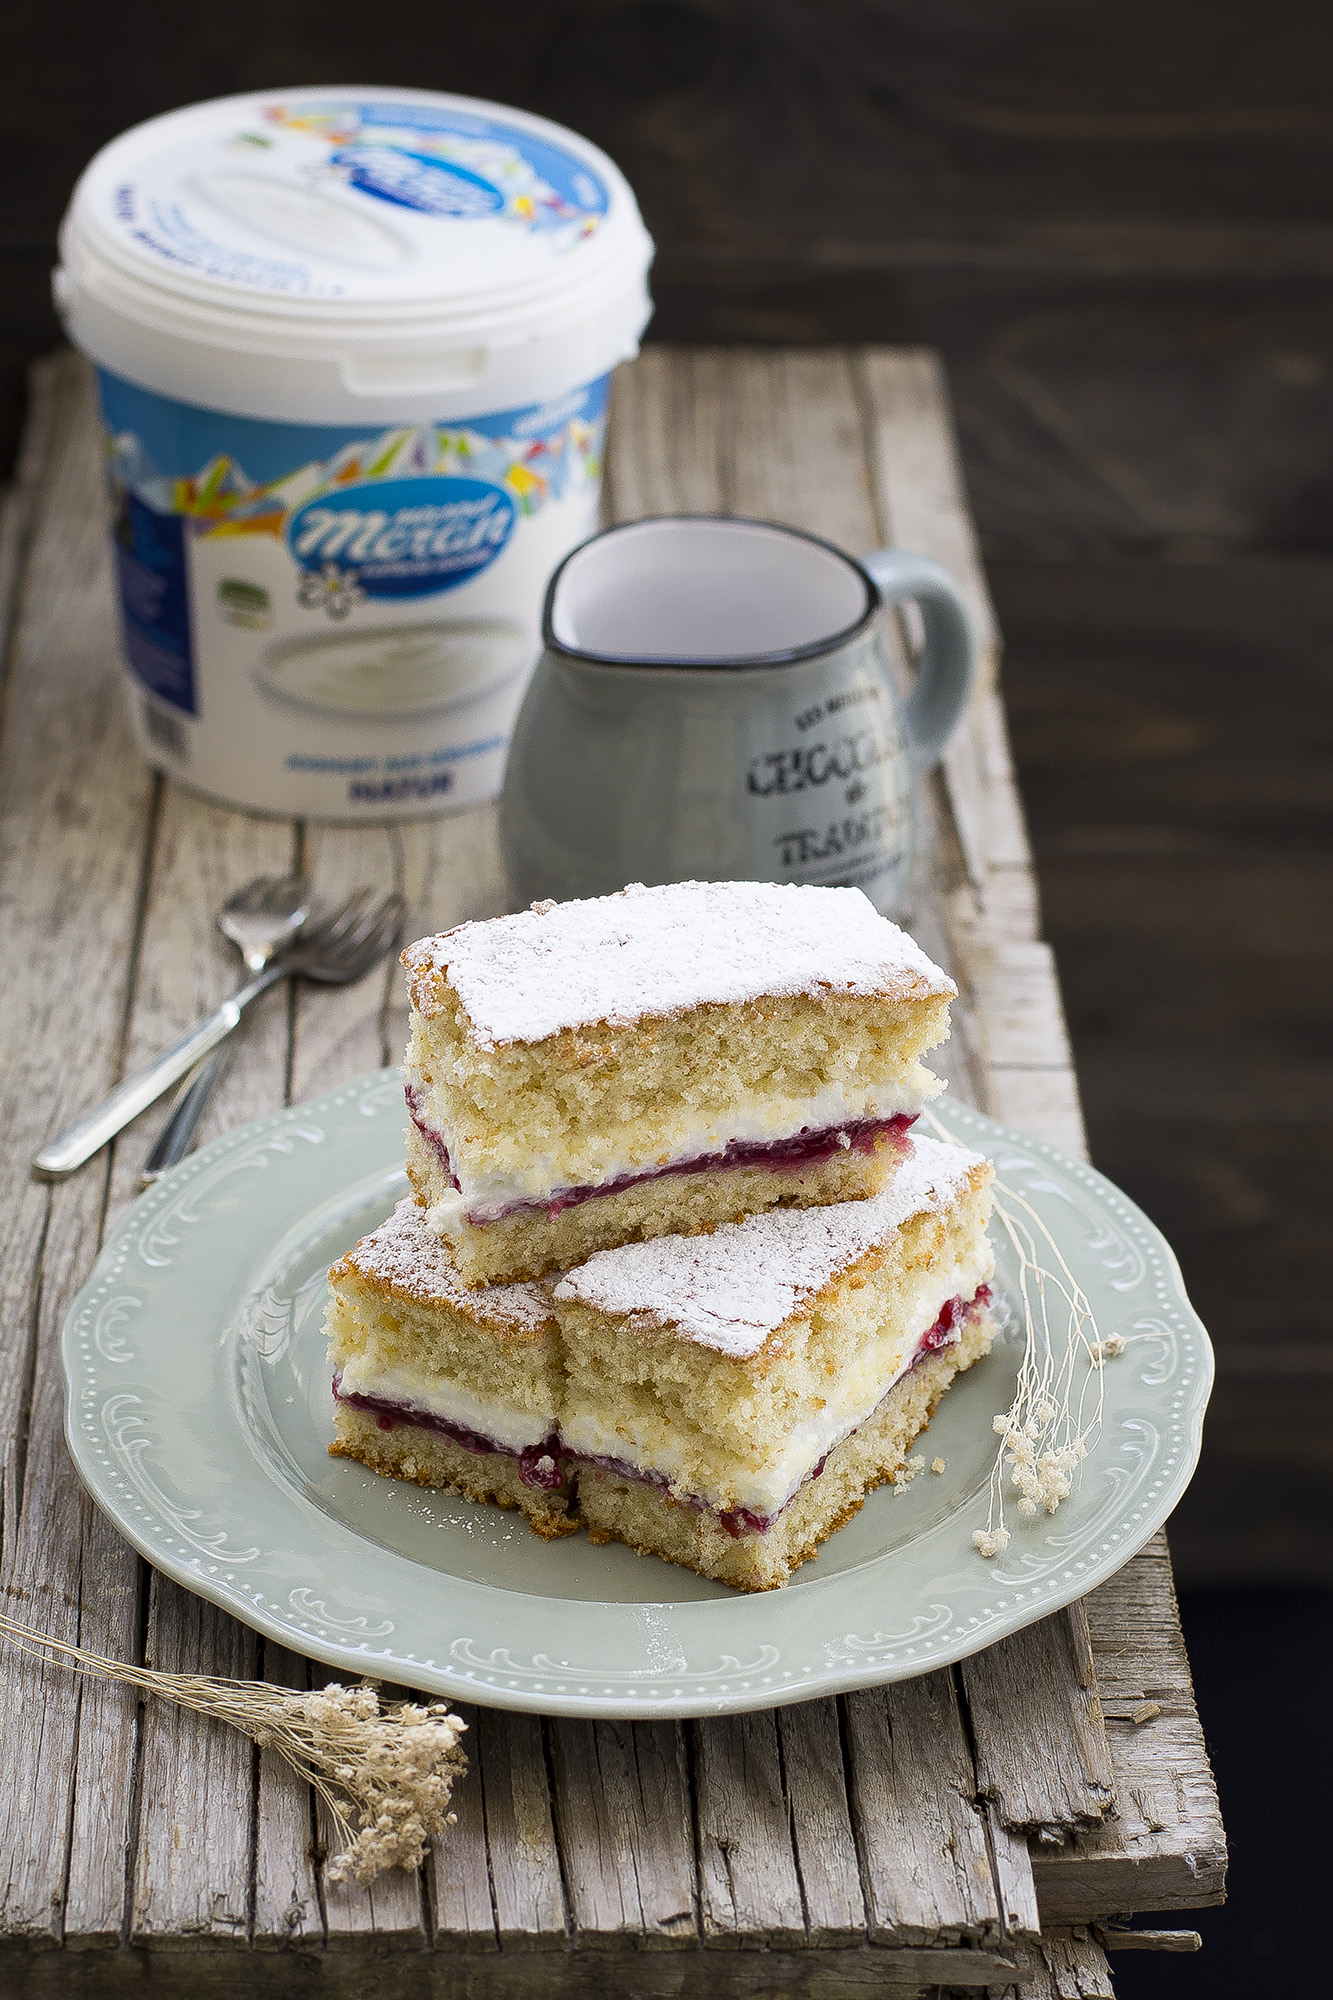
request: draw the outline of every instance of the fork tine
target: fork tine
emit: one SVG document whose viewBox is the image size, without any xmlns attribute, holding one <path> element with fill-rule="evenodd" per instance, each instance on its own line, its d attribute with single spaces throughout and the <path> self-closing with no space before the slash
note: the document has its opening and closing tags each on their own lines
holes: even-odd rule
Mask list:
<svg viewBox="0 0 1333 2000">
<path fill-rule="evenodd" d="M 342 940 L 342 948 L 353 953 L 383 926 L 386 916 L 393 912 L 395 921 L 400 921 L 403 913 L 403 899 L 390 891 L 364 914 L 358 925 Z"/>
<path fill-rule="evenodd" d="M 355 925 L 367 903 L 376 897 L 375 889 L 370 885 L 361 885 L 341 904 L 310 920 L 303 931 L 303 944 L 324 949 L 332 949 L 340 947 L 349 930 Z"/>
<path fill-rule="evenodd" d="M 356 949 L 349 951 L 348 983 L 361 976 L 392 949 L 402 925 L 406 907 L 403 897 L 392 893 L 384 897 L 364 938 Z"/>
</svg>

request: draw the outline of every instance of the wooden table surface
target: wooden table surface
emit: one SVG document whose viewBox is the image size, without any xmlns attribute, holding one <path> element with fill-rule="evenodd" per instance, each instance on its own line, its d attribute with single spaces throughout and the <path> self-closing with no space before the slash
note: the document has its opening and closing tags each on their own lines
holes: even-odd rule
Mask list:
<svg viewBox="0 0 1333 2000">
<path fill-rule="evenodd" d="M 1111 1993 L 1103 1947 L 1122 1944 L 1126 1912 L 1185 1910 L 1221 1900 L 1225 1846 L 1177 1617 L 1163 1535 L 1084 1602 L 952 1668 L 892 1687 L 768 1712 L 689 1723 L 595 1723 L 473 1710 L 457 1820 L 416 1877 L 392 1873 L 365 1891 L 329 1883 L 309 1791 L 227 1729 L 5 1655 L 0 1661 L 0 1989 L 7 1995 L 470 1996 L 862 1996 L 987 1989 L 1091 2000 Z M 107 1230 L 131 1199 L 159 1110 L 67 1183 L 40 1185 L 27 1166 L 33 1147 L 233 988 L 237 968 L 212 923 L 223 896 L 254 874 L 304 865 L 327 896 L 369 879 L 404 891 L 413 935 L 503 908 L 493 812 L 354 830 L 246 817 L 197 799 L 139 764 L 123 726 L 92 393 L 84 364 L 65 354 L 38 369 L 25 451 L 0 546 L 8 673 L 0 763 L 0 887 L 5 921 L 0 1327 L 4 1609 L 60 1637 L 167 1670 L 237 1674 L 301 1686 L 321 1673 L 150 1570 L 84 1497 L 65 1456 L 57 1329 Z M 1077 1093 L 994 684 L 998 643 L 968 520 L 939 365 L 923 350 L 651 350 L 618 377 L 607 480 L 613 518 L 670 510 L 733 511 L 784 519 L 860 551 L 891 541 L 933 552 L 966 580 L 986 637 L 987 674 L 942 776 L 929 785 L 913 930 L 962 988 L 944 1069 L 958 1095 L 1075 1153 L 1084 1149 Z M 406 1011 L 396 967 L 346 992 L 277 989 L 253 1010 L 201 1137 L 398 1058 Z"/>
</svg>

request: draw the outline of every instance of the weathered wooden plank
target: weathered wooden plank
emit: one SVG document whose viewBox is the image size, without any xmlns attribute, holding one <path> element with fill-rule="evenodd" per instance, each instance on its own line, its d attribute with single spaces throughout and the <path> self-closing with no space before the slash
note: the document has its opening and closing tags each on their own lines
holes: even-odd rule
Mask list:
<svg viewBox="0 0 1333 2000">
<path fill-rule="evenodd" d="M 59 1188 L 34 1184 L 27 1164 L 34 1145 L 115 1081 L 153 787 L 131 750 L 109 649 L 106 547 L 91 429 L 86 371 L 70 357 L 36 371 L 34 441 L 42 462 L 26 466 L 26 561 L 15 595 L 0 776 L 0 918 L 9 947 L 0 963 L 0 998 L 7 1030 L 0 1052 L 0 1109 L 8 1142 L 0 1169 L 0 1365 L 11 1388 L 1 1420 L 8 1477 L 3 1603 L 10 1614 L 62 1637 L 112 1651 L 136 1645 L 137 1560 L 86 1508 L 62 1446 L 63 1392 L 54 1344 L 61 1319 L 96 1252 L 105 1180 L 104 1162 Z M 0 1809 L 0 1922 L 12 1933 L 58 1940 L 64 1923 L 71 1820 L 88 1841 L 83 1851 L 97 1886 L 80 1905 L 98 1935 L 120 1934 L 130 1760 L 104 1754 L 134 1710 L 119 1697 L 86 1699 L 78 1681 L 61 1668 L 40 1669 L 6 1651 L 0 1732 L 7 1746 Z M 72 1782 L 80 1728 L 98 1753 L 78 1792 Z M 70 1063 L 70 1010 L 74 1013 L 78 1062 Z M 83 1881 L 74 1870 L 68 1887 L 79 1898 Z"/>
<path fill-rule="evenodd" d="M 945 1988 L 950 1992 L 1007 1989 L 1031 1970 L 1033 1953 L 1024 1948 L 894 1950 L 865 1946 L 830 1952 L 752 1950 L 720 1953 L 702 1948 L 637 1954 L 620 1968 L 602 1953 L 577 1951 L 542 1954 L 391 1950 L 369 1936 L 338 1948 L 249 1955 L 156 1948 L 150 1954 L 27 1952 L 0 1947 L 0 1983 L 10 2000 L 130 2000 L 150 1989 L 156 2000 L 383 2000 L 401 2000 L 405 1992 L 429 2000 L 534 2000 L 605 2000 L 608 1992 L 646 2000 L 901 2000 L 923 2000 Z"/>
<path fill-rule="evenodd" d="M 771 1947 L 805 1942 L 806 1932 L 801 1884 L 792 1843 L 790 1804 L 784 1787 L 775 1713 L 758 1711 L 734 1717 L 712 1718 L 692 1724 L 701 1917 L 705 1938 L 712 1943 L 738 1945 L 762 1940 Z"/>
<path fill-rule="evenodd" d="M 999 693 L 993 690 L 973 707 L 973 732 L 977 748 L 982 789 L 985 851 L 988 870 L 1011 867 L 1031 873 L 1032 863 L 1025 816 L 1010 753 L 1006 715 Z"/>
<path fill-rule="evenodd" d="M 249 1936 L 251 1892 L 251 1830 L 256 1752 L 246 1737 L 207 1718 L 156 1701 L 145 1706 L 140 1771 L 141 1792 L 130 1926 L 131 1938 L 142 1944 L 156 1937 L 244 1947 Z M 258 1638 L 211 1605 L 153 1571 L 146 1662 L 159 1671 L 188 1674 L 201 1671 L 245 1679 L 257 1676 Z"/>
<path fill-rule="evenodd" d="M 726 350 L 646 348 L 631 366 L 619 370 L 614 381 L 606 473 L 606 513 L 609 520 L 624 521 L 661 513 L 737 511 L 730 492 L 729 427 L 723 386 L 728 357 Z"/>
<path fill-rule="evenodd" d="M 337 1837 L 324 1807 L 316 1803 L 316 1830 L 321 1856 L 320 1883 L 329 1948 L 344 1954 L 371 1951 L 414 1956 L 424 1948 L 427 1939 L 421 1873 L 397 1869 L 388 1870 L 363 1887 L 350 1880 L 331 1882 L 326 1863 L 338 1850 Z"/>
<path fill-rule="evenodd" d="M 467 1747 L 472 1767 L 467 1782 L 480 1782 L 484 1791 L 487 1839 L 496 1927 L 502 1952 L 562 1951 L 568 1934 L 559 1855 L 556 1842 L 541 1721 L 535 1717 L 485 1709 L 476 1712 Z M 545 1983 L 545 1973 L 533 1975 L 534 1988 Z"/>
<path fill-rule="evenodd" d="M 1045 943 L 979 938 L 972 954 L 971 969 L 977 992 L 977 1010 L 983 1024 L 988 1067 L 1025 1069 L 1069 1067 L 1068 1043 L 1051 949 Z"/>
<path fill-rule="evenodd" d="M 824 537 L 855 555 L 880 546 L 884 532 L 871 482 L 863 424 L 846 349 L 735 350 L 725 359 L 724 390 L 732 472 L 728 500 L 731 511 L 782 521 Z"/>
<path fill-rule="evenodd" d="M 1003 1931 L 1007 1940 L 1032 1943 L 1040 1939 L 1041 1925 L 1031 1858 L 1026 1839 L 1003 1826 L 993 1806 L 987 1806 L 984 1815 Z"/>
<path fill-rule="evenodd" d="M 586 1946 L 689 1946 L 697 1942 L 695 1867 L 682 1727 L 674 1722 L 589 1722 L 556 1718 L 548 1724 L 555 1784 L 556 1825 L 576 1942 Z"/>
<path fill-rule="evenodd" d="M 6 1746 L 0 1800 L 0 1867 L 5 1932 L 60 1939 L 64 1931 L 68 1871 L 77 1922 L 95 1936 L 119 1937 L 124 1899 L 124 1858 L 135 1725 L 134 1699 L 91 1688 L 61 1665 L 40 1666 L 6 1650 L 4 1707 L 0 1735 Z M 7 1524 L 3 1606 L 7 1615 L 66 1640 L 133 1657 L 138 1645 L 137 1563 L 84 1502 L 61 1443 L 65 1394 L 56 1347 L 60 1320 L 96 1251 L 101 1175 L 82 1188 L 56 1189 L 51 1205 L 60 1240 L 52 1242 L 34 1326 L 37 1349 L 22 1484 L 15 1483 L 19 1518 Z M 71 1824 L 82 1840 L 77 1870 L 68 1867 Z M 75 1783 L 76 1759 L 84 1782 Z"/>
<path fill-rule="evenodd" d="M 434 1943 L 453 1951 L 497 1948 L 495 1911 L 491 1892 L 483 1785 L 476 1769 L 476 1711 L 459 1703 L 454 1710 L 469 1727 L 463 1741 L 469 1757 L 469 1772 L 454 1788 L 452 1808 L 456 1822 L 432 1842 L 426 1870 Z"/>
<path fill-rule="evenodd" d="M 1103 1949 L 1086 1931 L 1073 1930 L 1046 1935 L 1041 1942 L 1033 1978 L 1019 1989 L 1025 2000 L 1068 2000 L 1116 2000 L 1109 1967 Z"/>
<path fill-rule="evenodd" d="M 141 1711 L 135 1693 L 126 1687 L 89 1677 L 82 1682 L 75 1759 L 71 1775 L 73 1802 L 69 1840 L 69 1867 L 63 1919 L 66 1940 L 78 1944 L 119 1940 L 125 1919 L 127 1856 L 132 1824 L 132 1792 Z M 141 1596 L 146 1570 L 92 1503 L 80 1495 L 81 1550 L 79 1639 L 83 1645 L 112 1658 L 135 1660 L 140 1650 Z M 73 1486 L 73 1469 L 61 1470 L 65 1484 Z"/>
<path fill-rule="evenodd" d="M 922 551 L 944 564 L 961 583 L 972 614 L 979 652 L 978 685 L 967 712 L 943 756 L 944 777 L 973 892 L 984 901 L 992 859 L 983 780 L 982 709 L 996 678 L 1000 645 L 998 628 L 971 521 L 943 369 L 938 356 L 927 349 L 860 349 L 853 365 L 864 411 L 874 487 L 888 540 L 896 546 Z"/>
<path fill-rule="evenodd" d="M 1087 1142 L 1077 1078 L 1071 1068 L 1009 1068 L 998 1064 L 988 1070 L 984 1105 L 988 1113 L 1003 1123 L 1046 1138 L 1075 1158 L 1086 1157 Z"/>
<path fill-rule="evenodd" d="M 384 1871 L 365 1887 L 350 1879 L 331 1881 L 328 1866 L 340 1849 L 338 1839 L 326 1809 L 316 1800 L 315 1813 L 318 1870 L 325 1928 L 331 1951 L 389 1953 L 396 1961 L 400 1954 L 418 1954 L 428 1942 L 423 1872 L 395 1868 Z M 405 1689 L 383 1688 L 383 1699 L 412 1698 Z M 312 1663 L 310 1673 L 323 1681 L 332 1677 Z"/>
<path fill-rule="evenodd" d="M 808 1943 L 813 1947 L 840 1947 L 862 1940 L 866 1931 L 866 1909 L 848 1803 L 838 1703 L 830 1698 L 776 1711 L 785 1787 L 790 1807 L 791 1831 L 804 1904 Z"/>
<path fill-rule="evenodd" d="M 999 1822 L 1008 1829 L 1059 1842 L 1070 1828 L 1099 1823 L 1115 1805 L 1114 1781 L 1083 1607 L 1077 1603 L 1000 1641 L 960 1664 L 971 1720 L 979 1793 L 996 1804 Z"/>
<path fill-rule="evenodd" d="M 974 621 L 982 656 L 982 685 L 992 686 L 1000 647 L 999 629 L 970 513 L 944 369 L 939 354 L 927 348 L 869 347 L 856 350 L 853 363 L 858 391 L 866 414 L 871 466 L 884 524 L 893 545 L 928 553 L 952 571 L 964 589 Z"/>
<path fill-rule="evenodd" d="M 946 1670 L 883 1689 L 866 1690 L 845 1697 L 851 1804 L 872 1941 L 896 1945 L 937 1945 L 972 1939 L 994 1942 L 1001 1936 L 1001 1912 L 982 1819 L 975 1803 L 975 1777 L 953 1679 Z"/>
<path fill-rule="evenodd" d="M 1165 1533 L 1160 1531 L 1135 1559 L 1085 1600 L 1098 1680 L 1111 1717 L 1107 1732 L 1121 1816 L 1033 1859 L 1039 1902 L 1045 1924 L 1074 1923 L 1127 1910 L 1189 1909 L 1221 1901 L 1226 1869 L 1226 1841 L 1195 1703 L 1174 1593 Z"/>
<path fill-rule="evenodd" d="M 323 1944 L 324 1937 L 313 1848 L 314 1830 L 311 1790 L 270 1749 L 260 1750 L 257 1762 L 252 1942 L 259 1949 Z M 261 1641 L 260 1671 L 263 1679 L 275 1685 L 304 1690 L 310 1685 L 311 1663 L 268 1640 Z"/>
<path fill-rule="evenodd" d="M 131 1934 L 246 1939 L 250 1927 L 255 1763 L 252 1746 L 230 1732 L 155 1704 L 147 1708 L 141 1746 L 140 1805 Z M 295 858 L 291 826 L 234 813 L 165 785 L 143 915 L 138 973 L 127 1025 L 124 1059 L 137 1068 L 235 988 L 244 976 L 234 950 L 216 931 L 215 912 L 228 895 L 256 874 L 283 872 Z M 156 1576 L 149 1602 L 148 1657 L 174 1671 L 252 1676 L 258 1671 L 258 1641 L 222 1614 L 202 1607 L 187 1591 Z M 201 1141 L 285 1102 L 288 1032 L 286 996 L 280 989 L 264 997 L 243 1024 L 201 1126 Z M 116 1141 L 107 1210 L 112 1219 L 135 1195 L 151 1122 L 147 1115 Z M 299 1845 L 289 1857 L 289 1871 L 298 1876 L 304 1864 Z"/>
</svg>

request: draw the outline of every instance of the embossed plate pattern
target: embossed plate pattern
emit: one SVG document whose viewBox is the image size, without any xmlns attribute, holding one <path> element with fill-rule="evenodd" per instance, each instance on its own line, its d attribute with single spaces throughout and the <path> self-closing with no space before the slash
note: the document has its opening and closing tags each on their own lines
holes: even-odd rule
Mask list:
<svg viewBox="0 0 1333 2000">
<path fill-rule="evenodd" d="M 946 1099 L 940 1114 L 952 1134 L 995 1158 L 1002 1178 L 1038 1209 L 1096 1310 L 1102 1332 L 1136 1336 L 1124 1357 L 1106 1366 L 1104 1432 L 1075 1492 L 1056 1515 L 1015 1531 L 1005 1556 L 985 1562 L 973 1550 L 995 1443 L 990 1420 L 1011 1401 L 1019 1354 L 1013 1258 L 997 1241 L 1002 1334 L 992 1355 L 955 1383 L 919 1447 L 946 1470 L 876 1494 L 783 1591 L 747 1596 L 616 1546 L 593 1550 L 584 1536 L 543 1544 L 512 1514 L 379 1478 L 326 1452 L 331 1398 L 321 1325 L 327 1264 L 384 1216 L 403 1189 L 401 1086 L 396 1072 L 380 1072 L 326 1098 L 252 1123 L 189 1159 L 134 1205 L 108 1243 L 63 1328 L 69 1449 L 90 1491 L 131 1542 L 162 1571 L 294 1650 L 341 1668 L 502 1707 L 591 1716 L 686 1716 L 756 1708 L 912 1676 L 965 1656 L 1093 1588 L 1138 1550 L 1178 1501 L 1194 1467 L 1212 1371 L 1211 1350 L 1162 1236 L 1116 1188 L 1086 1166 Z"/>
</svg>

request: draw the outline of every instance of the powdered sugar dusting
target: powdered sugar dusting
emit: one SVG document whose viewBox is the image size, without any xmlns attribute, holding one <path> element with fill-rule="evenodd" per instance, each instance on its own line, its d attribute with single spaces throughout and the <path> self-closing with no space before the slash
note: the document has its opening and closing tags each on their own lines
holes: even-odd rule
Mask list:
<svg viewBox="0 0 1333 2000">
<path fill-rule="evenodd" d="M 877 913 L 861 890 L 788 884 L 687 882 L 652 889 L 636 884 L 611 897 L 539 905 L 515 915 L 469 924 L 415 943 L 403 955 L 414 1005 L 427 1016 L 441 1005 L 433 976 L 444 971 L 467 1013 L 473 1039 L 483 1046 L 543 1039 L 560 1031 L 601 1021 L 624 1026 L 644 1016 L 673 1014 L 706 1003 L 741 1003 L 767 996 L 831 993 L 899 998 L 955 994 L 953 983 L 906 934 Z"/>
<path fill-rule="evenodd" d="M 549 1290 L 539 1283 L 519 1283 L 468 1290 L 464 1287 L 444 1243 L 425 1223 L 425 1210 L 410 1198 L 400 1201 L 389 1218 L 348 1253 L 345 1263 L 362 1276 L 384 1284 L 422 1304 L 444 1303 L 482 1323 L 505 1331 L 536 1332 L 553 1319 Z"/>
<path fill-rule="evenodd" d="M 920 1137 L 889 1187 L 877 1197 L 822 1207 L 772 1210 L 696 1237 L 671 1236 L 597 1252 L 556 1286 L 555 1299 L 582 1302 L 609 1313 L 631 1315 L 742 1360 L 757 1353 L 769 1335 L 806 1304 L 837 1273 L 892 1236 L 911 1216 L 927 1211 L 946 1214 L 983 1157 L 951 1144 Z"/>
</svg>

